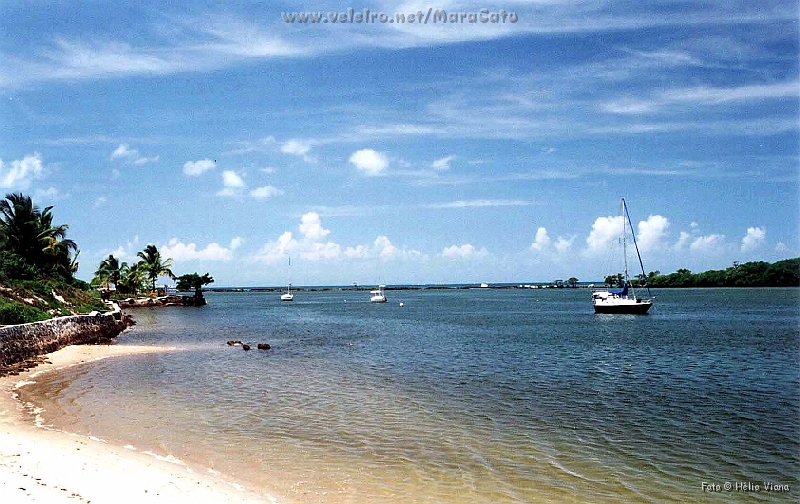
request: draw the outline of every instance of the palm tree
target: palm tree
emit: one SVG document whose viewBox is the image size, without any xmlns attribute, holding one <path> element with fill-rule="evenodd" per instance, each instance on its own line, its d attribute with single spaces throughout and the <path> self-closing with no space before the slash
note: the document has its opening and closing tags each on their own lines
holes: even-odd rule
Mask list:
<svg viewBox="0 0 800 504">
<path fill-rule="evenodd" d="M 7 194 L 5 199 L 0 201 L 0 247 L 15 254 L 30 264 L 46 270 L 55 270 L 68 277 L 72 276 L 73 257 L 72 253 L 78 251 L 75 242 L 66 238 L 67 224 L 53 225 L 52 205 L 47 207 L 42 211 L 33 203 L 31 198 L 20 193 Z"/>
<path fill-rule="evenodd" d="M 122 268 L 128 265 L 123 262 L 121 266 L 119 260 L 111 254 L 102 261 L 95 273 L 95 279 L 96 283 L 105 285 L 107 290 L 110 282 L 118 289 L 122 274 Z"/>
<path fill-rule="evenodd" d="M 136 296 L 143 285 L 146 278 L 147 273 L 142 266 L 143 262 L 141 261 L 130 266 L 128 264 L 123 262 L 120 268 L 120 282 L 118 286 L 118 292 L 129 294 Z"/>
<path fill-rule="evenodd" d="M 142 259 L 142 266 L 147 273 L 147 277 L 152 281 L 152 291 L 156 292 L 156 279 L 162 274 L 174 279 L 175 277 L 171 270 L 173 260 L 169 258 L 162 260 L 160 253 L 155 245 L 149 244 L 145 249 L 136 255 Z"/>
<path fill-rule="evenodd" d="M 42 248 L 45 264 L 49 263 L 54 266 L 62 272 L 71 275 L 73 263 L 72 253 L 77 251 L 77 244 L 72 240 L 66 238 L 66 232 L 69 226 L 65 224 L 54 226 L 52 223 L 53 219 L 52 206 L 48 206 L 40 214 L 37 229 L 37 239 Z"/>
</svg>

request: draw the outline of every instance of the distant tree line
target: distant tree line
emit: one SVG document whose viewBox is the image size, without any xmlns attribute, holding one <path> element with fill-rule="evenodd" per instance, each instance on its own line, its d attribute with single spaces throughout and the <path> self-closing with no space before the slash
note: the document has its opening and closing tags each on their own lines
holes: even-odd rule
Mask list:
<svg viewBox="0 0 800 504">
<path fill-rule="evenodd" d="M 742 263 L 734 262 L 732 266 L 723 270 L 711 270 L 699 273 L 693 273 L 687 269 L 680 269 L 673 273 L 663 275 L 658 271 L 651 272 L 645 277 L 640 275 L 630 281 L 633 286 L 666 287 L 800 287 L 800 258 L 794 258 L 771 263 L 760 261 Z M 606 285 L 622 285 L 622 274 L 606 276 Z"/>
</svg>

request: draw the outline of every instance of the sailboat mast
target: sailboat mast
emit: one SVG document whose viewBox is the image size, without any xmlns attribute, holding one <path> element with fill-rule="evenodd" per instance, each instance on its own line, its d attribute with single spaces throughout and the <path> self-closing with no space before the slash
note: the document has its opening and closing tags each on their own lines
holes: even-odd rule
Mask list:
<svg viewBox="0 0 800 504">
<path fill-rule="evenodd" d="M 641 255 L 638 248 L 638 244 L 637 244 L 634 230 L 625 204 L 624 197 L 623 199 L 623 206 L 625 213 L 625 217 L 628 222 L 630 227 L 635 248 L 642 273 L 642 277 L 644 278 L 645 286 L 648 292 L 648 296 L 652 298 L 652 294 L 646 281 L 646 276 Z"/>
<path fill-rule="evenodd" d="M 622 198 L 622 206 L 621 211 L 623 219 L 622 225 L 623 225 L 622 233 L 623 243 L 624 272 L 624 279 L 625 283 L 629 283 L 628 280 L 629 274 L 628 276 L 627 253 L 627 249 L 626 234 L 627 236 L 625 221 L 627 212 L 624 198 Z"/>
</svg>

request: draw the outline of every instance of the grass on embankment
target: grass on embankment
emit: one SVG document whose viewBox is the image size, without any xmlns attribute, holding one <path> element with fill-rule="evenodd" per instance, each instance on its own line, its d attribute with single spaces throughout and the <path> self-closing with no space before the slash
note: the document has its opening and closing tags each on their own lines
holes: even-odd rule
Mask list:
<svg viewBox="0 0 800 504">
<path fill-rule="evenodd" d="M 56 316 L 63 316 L 87 313 L 94 311 L 107 311 L 108 307 L 100 298 L 96 291 L 83 289 L 80 285 L 70 284 L 60 279 L 47 278 L 32 280 L 24 280 L 4 279 L 0 285 L 0 325 L 6 325 L 33 322 L 50 319 Z"/>
</svg>

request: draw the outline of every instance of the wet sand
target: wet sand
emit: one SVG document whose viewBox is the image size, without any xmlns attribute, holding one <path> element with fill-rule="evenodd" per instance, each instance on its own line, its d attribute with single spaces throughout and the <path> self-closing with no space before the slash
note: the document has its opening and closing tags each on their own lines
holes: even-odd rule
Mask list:
<svg viewBox="0 0 800 504">
<path fill-rule="evenodd" d="M 17 397 L 16 389 L 26 382 L 33 381 L 42 373 L 114 356 L 175 350 L 169 347 L 94 345 L 90 346 L 71 346 L 47 355 L 48 362 L 14 376 L 0 377 L 0 502 L 11 504 L 35 502 L 58 503 L 169 503 L 173 502 L 230 503 L 266 502 L 273 499 L 248 490 L 223 475 L 206 473 L 198 468 L 192 468 L 178 461 L 161 458 L 126 447 L 113 446 L 100 439 L 63 432 L 41 425 L 30 405 L 23 405 Z"/>
</svg>

